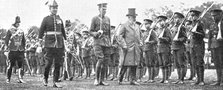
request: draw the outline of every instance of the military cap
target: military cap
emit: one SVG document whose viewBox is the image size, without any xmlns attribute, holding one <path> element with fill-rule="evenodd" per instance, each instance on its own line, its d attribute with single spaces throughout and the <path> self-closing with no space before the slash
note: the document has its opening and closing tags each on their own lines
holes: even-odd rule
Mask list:
<svg viewBox="0 0 223 90">
<path fill-rule="evenodd" d="M 180 18 L 184 18 L 185 17 L 182 13 L 176 12 L 173 14 Z"/>
<path fill-rule="evenodd" d="M 136 11 L 135 13 L 135 8 L 129 8 L 128 10 L 128 14 L 125 16 L 137 16 Z"/>
<path fill-rule="evenodd" d="M 202 13 L 200 11 L 196 10 L 191 10 L 189 11 L 191 14 L 191 16 L 195 16 L 194 15 L 198 16 Z"/>
<path fill-rule="evenodd" d="M 168 18 L 166 16 L 162 15 L 161 15 L 157 17 L 157 19 L 161 19 L 166 20 Z"/>
<path fill-rule="evenodd" d="M 136 21 L 137 26 L 138 25 L 141 25 L 142 23 L 138 21 Z"/>
<path fill-rule="evenodd" d="M 150 19 L 144 19 L 144 21 L 146 21 L 150 23 L 152 23 L 154 22 Z"/>
<path fill-rule="evenodd" d="M 219 14 L 223 12 L 221 9 L 214 9 L 210 11 L 211 15 L 213 16 Z"/>
<path fill-rule="evenodd" d="M 75 32 L 76 35 L 80 37 L 82 36 L 79 32 Z"/>
<path fill-rule="evenodd" d="M 66 20 L 65 23 L 66 28 L 67 27 L 71 26 L 71 24 L 70 20 Z"/>
<path fill-rule="evenodd" d="M 102 8 L 107 8 L 107 3 L 100 3 L 96 5 L 100 8 L 104 7 Z"/>
<path fill-rule="evenodd" d="M 111 28 L 117 28 L 115 26 L 111 25 Z"/>
<path fill-rule="evenodd" d="M 86 29 L 84 29 L 81 31 L 83 33 L 81 34 L 88 33 L 90 32 Z"/>
</svg>

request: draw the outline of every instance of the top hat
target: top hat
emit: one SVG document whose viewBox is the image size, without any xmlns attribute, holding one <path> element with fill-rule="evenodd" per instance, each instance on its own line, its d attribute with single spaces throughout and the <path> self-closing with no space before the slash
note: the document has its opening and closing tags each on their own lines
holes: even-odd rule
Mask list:
<svg viewBox="0 0 223 90">
<path fill-rule="evenodd" d="M 135 8 L 129 8 L 128 10 L 128 14 L 125 16 L 137 16 L 136 11 L 135 13 Z"/>
</svg>

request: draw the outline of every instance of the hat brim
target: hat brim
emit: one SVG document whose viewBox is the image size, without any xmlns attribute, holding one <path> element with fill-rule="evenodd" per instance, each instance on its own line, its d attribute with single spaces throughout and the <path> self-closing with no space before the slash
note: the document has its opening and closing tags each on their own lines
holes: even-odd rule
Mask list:
<svg viewBox="0 0 223 90">
<path fill-rule="evenodd" d="M 138 14 L 133 14 L 135 15 L 129 14 L 125 15 L 128 16 L 138 16 Z"/>
</svg>

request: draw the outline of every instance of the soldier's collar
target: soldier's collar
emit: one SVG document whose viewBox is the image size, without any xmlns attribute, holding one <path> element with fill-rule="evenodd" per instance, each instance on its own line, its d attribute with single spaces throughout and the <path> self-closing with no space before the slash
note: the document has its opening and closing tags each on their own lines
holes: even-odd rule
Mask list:
<svg viewBox="0 0 223 90">
<path fill-rule="evenodd" d="M 105 16 L 101 16 L 99 13 L 98 17 L 101 18 L 105 18 Z"/>
<path fill-rule="evenodd" d="M 59 15 L 51 14 L 48 16 L 57 16 Z"/>
</svg>

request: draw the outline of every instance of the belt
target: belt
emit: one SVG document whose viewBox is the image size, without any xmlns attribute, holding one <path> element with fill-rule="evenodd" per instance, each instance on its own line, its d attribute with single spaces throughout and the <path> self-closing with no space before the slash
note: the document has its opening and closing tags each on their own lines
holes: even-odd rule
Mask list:
<svg viewBox="0 0 223 90">
<path fill-rule="evenodd" d="M 59 34 L 63 34 L 61 32 L 49 31 L 45 33 L 47 34 L 45 35 L 50 35 Z"/>
</svg>

